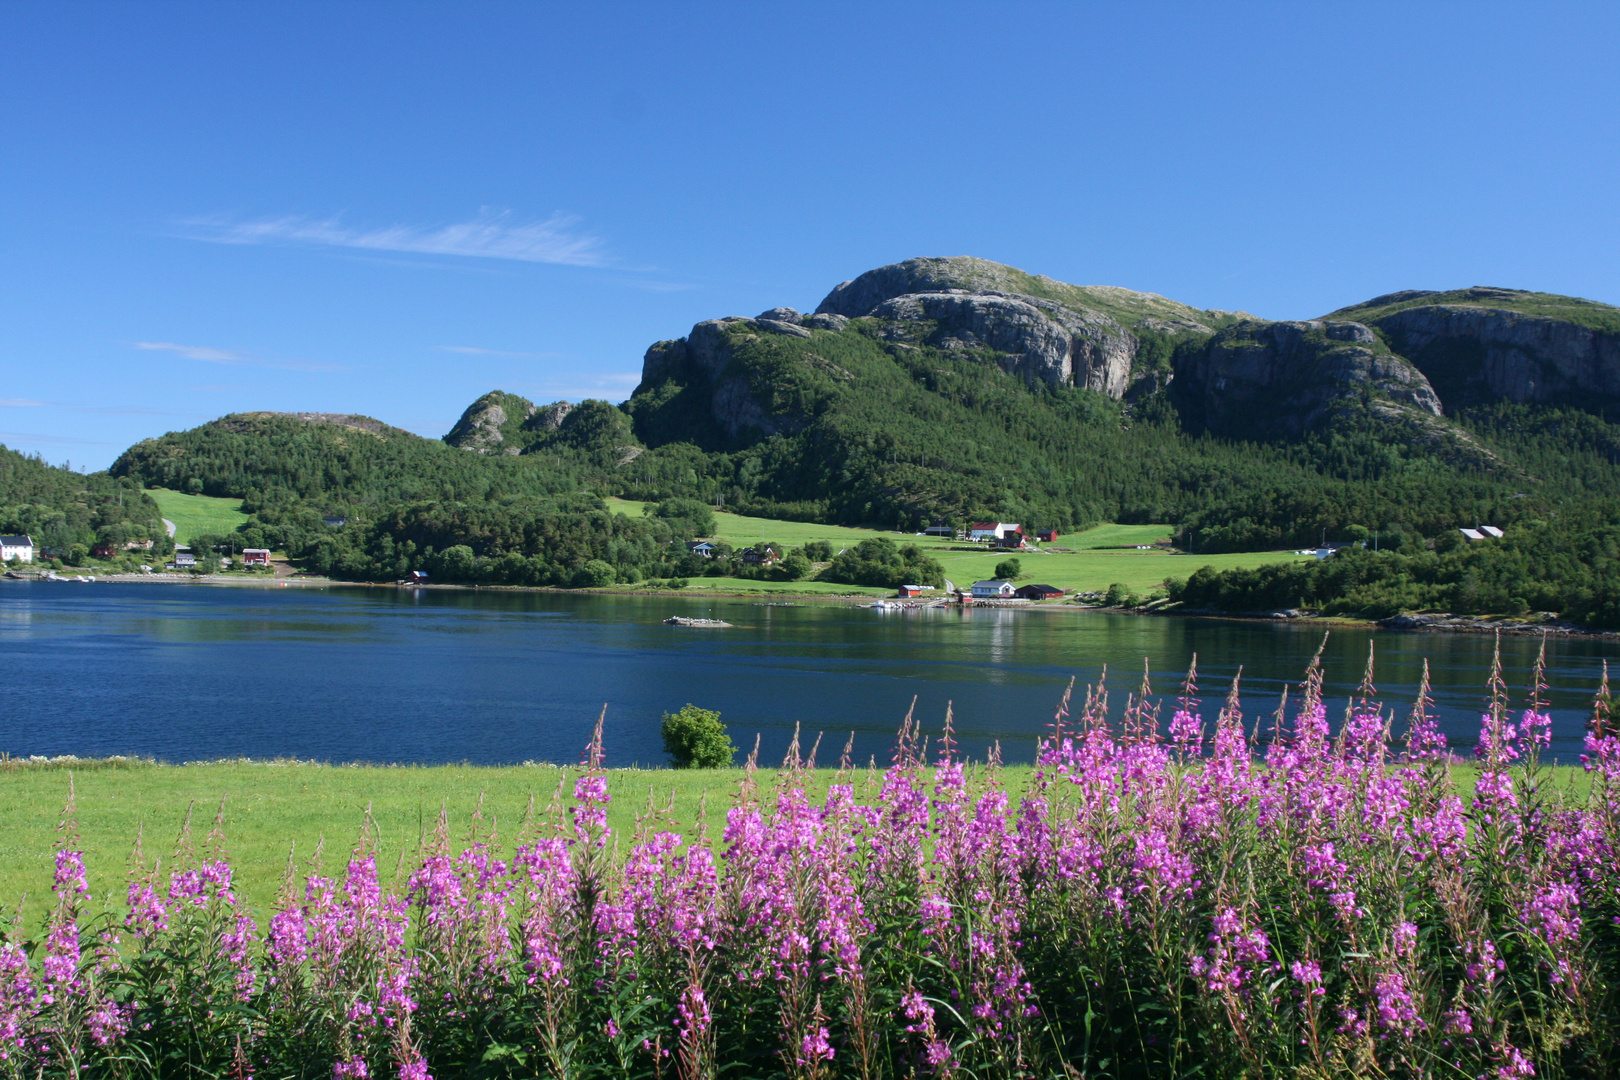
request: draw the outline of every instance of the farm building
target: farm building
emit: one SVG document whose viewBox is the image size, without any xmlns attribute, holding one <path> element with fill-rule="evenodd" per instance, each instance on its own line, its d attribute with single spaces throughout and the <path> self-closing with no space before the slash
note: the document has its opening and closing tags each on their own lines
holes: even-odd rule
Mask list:
<svg viewBox="0 0 1620 1080">
<path fill-rule="evenodd" d="M 429 575 L 426 571 L 411 571 L 407 576 L 406 581 L 408 584 L 419 585 L 424 585 L 428 583 Z"/>
<path fill-rule="evenodd" d="M 0 536 L 0 562 L 8 562 L 15 559 L 23 563 L 31 563 L 34 558 L 34 543 L 29 535 L 12 535 L 10 536 Z"/>
<path fill-rule="evenodd" d="M 1064 595 L 1064 590 L 1045 584 L 1031 584 L 1020 587 L 1016 590 L 1016 595 L 1025 599 L 1036 601 L 1058 598 Z"/>
<path fill-rule="evenodd" d="M 919 596 L 927 592 L 934 592 L 936 587 L 920 585 L 904 584 L 898 587 L 897 595 L 902 598 L 906 598 Z"/>
<path fill-rule="evenodd" d="M 1022 527 L 1016 523 L 992 522 L 982 522 L 970 524 L 968 536 L 970 540 L 981 541 L 996 541 L 1008 534 L 1022 534 Z"/>
<path fill-rule="evenodd" d="M 768 566 L 780 560 L 781 556 L 775 549 L 768 545 L 743 549 L 740 556 L 742 561 L 747 565 Z"/>
<path fill-rule="evenodd" d="M 242 553 L 244 564 L 248 566 L 270 566 L 270 553 L 269 549 L 247 548 Z"/>
<path fill-rule="evenodd" d="M 1039 542 L 1054 543 L 1058 540 L 1059 534 L 1058 530 L 1054 529 L 1048 529 L 1046 530 L 1037 530 L 1036 537 Z"/>
<path fill-rule="evenodd" d="M 955 530 L 950 524 L 936 524 L 929 525 L 924 531 L 924 535 L 928 536 L 948 538 L 954 538 L 956 534 Z"/>
<path fill-rule="evenodd" d="M 1016 589 L 1013 583 L 1007 580 L 994 579 L 974 582 L 971 594 L 975 600 L 982 599 L 1012 599 L 1016 594 Z"/>
</svg>

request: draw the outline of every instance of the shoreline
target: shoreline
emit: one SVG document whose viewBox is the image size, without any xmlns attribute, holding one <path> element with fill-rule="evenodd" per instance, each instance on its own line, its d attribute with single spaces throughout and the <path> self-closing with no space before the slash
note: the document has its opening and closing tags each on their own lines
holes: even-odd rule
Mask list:
<svg viewBox="0 0 1620 1080">
<path fill-rule="evenodd" d="M 973 609 L 1084 613 L 1199 619 L 1228 622 L 1272 622 L 1330 631 L 1336 627 L 1418 633 L 1508 634 L 1515 636 L 1546 635 L 1620 640 L 1620 631 L 1594 629 L 1567 622 L 1528 622 L 1506 617 L 1456 615 L 1449 613 L 1402 614 L 1379 620 L 1275 612 L 1223 612 L 1210 610 L 1140 609 L 1097 606 L 1060 601 L 1016 604 L 979 603 L 974 605 L 934 604 L 924 606 L 960 610 Z M 405 585 L 389 582 L 348 581 L 317 576 L 234 577 L 226 574 L 198 575 L 165 572 L 94 574 L 94 581 L 78 582 L 69 576 L 57 584 L 136 583 L 271 588 L 345 587 L 447 591 L 531 593 L 765 601 L 767 606 L 806 606 L 813 605 L 862 606 L 893 597 L 864 593 L 800 593 L 739 589 L 672 590 L 657 588 L 563 588 L 551 586 L 479 585 L 444 583 Z M 23 571 L 15 580 L 46 581 L 42 571 Z"/>
</svg>

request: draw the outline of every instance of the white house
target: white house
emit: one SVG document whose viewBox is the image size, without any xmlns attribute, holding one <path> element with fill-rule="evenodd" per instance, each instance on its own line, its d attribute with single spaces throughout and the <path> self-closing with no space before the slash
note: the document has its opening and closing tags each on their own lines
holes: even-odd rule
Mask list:
<svg viewBox="0 0 1620 1080">
<path fill-rule="evenodd" d="M 1009 534 L 1017 534 L 1022 527 L 1016 523 L 992 522 L 972 523 L 969 528 L 969 539 L 976 541 L 995 541 Z"/>
<path fill-rule="evenodd" d="M 1012 581 L 995 579 L 979 581 L 973 584 L 971 596 L 975 599 L 1012 599 L 1016 593 L 1016 589 Z"/>
<path fill-rule="evenodd" d="M 13 535 L 11 536 L 0 536 L 0 563 L 8 562 L 14 558 L 23 563 L 32 563 L 34 556 L 34 545 L 30 535 Z"/>
</svg>

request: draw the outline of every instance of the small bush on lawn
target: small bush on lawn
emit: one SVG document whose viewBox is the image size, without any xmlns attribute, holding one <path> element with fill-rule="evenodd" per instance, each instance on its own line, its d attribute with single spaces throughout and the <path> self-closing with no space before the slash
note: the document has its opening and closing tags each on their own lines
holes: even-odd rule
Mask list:
<svg viewBox="0 0 1620 1080">
<path fill-rule="evenodd" d="M 664 714 L 661 729 L 665 749 L 677 768 L 716 768 L 729 766 L 736 752 L 718 712 L 699 708 L 688 703 L 678 713 Z"/>
</svg>

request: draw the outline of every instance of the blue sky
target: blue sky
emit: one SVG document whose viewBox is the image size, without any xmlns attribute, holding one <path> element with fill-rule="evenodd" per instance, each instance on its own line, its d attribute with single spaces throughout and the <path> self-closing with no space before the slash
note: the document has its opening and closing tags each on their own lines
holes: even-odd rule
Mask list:
<svg viewBox="0 0 1620 1080">
<path fill-rule="evenodd" d="M 810 310 L 838 281 L 907 256 L 975 254 L 1076 283 L 1118 285 L 1273 318 L 1308 318 L 1392 289 L 1497 285 L 1563 292 L 1620 304 L 1620 6 L 1591 4 L 1185 4 L 105 4 L 0 5 L 0 443 L 78 466 L 105 467 L 131 442 L 239 410 L 360 412 L 436 438 L 479 393 L 499 387 L 539 400 L 628 397 L 647 345 L 708 318 L 788 305 Z"/>
</svg>

